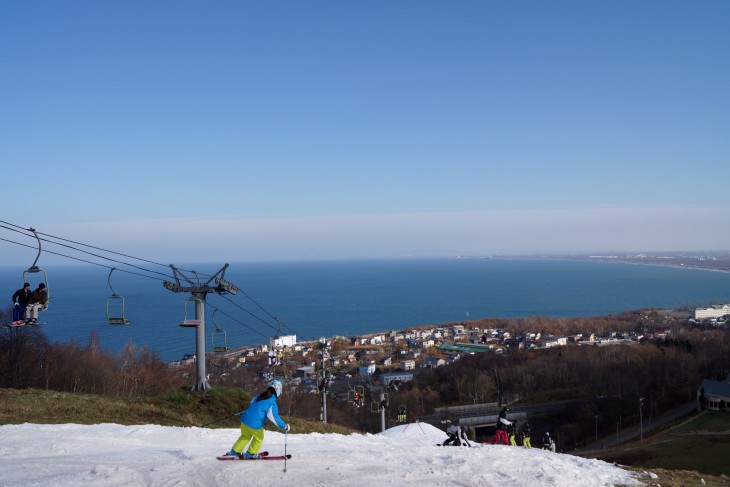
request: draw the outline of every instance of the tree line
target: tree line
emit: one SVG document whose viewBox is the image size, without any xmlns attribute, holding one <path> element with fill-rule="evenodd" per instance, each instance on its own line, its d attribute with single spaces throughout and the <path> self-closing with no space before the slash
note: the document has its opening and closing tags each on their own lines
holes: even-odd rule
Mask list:
<svg viewBox="0 0 730 487">
<path fill-rule="evenodd" d="M 66 343 L 51 343 L 40 328 L 34 326 L 8 327 L 12 317 L 12 309 L 0 310 L 0 324 L 5 325 L 0 330 L 0 388 L 35 388 L 60 391 L 123 396 L 156 395 L 183 383 L 183 378 L 160 359 L 157 353 L 145 347 L 140 348 L 130 341 L 119 355 L 101 349 L 98 334 L 92 332 L 86 345 L 73 341 Z"/>
</svg>

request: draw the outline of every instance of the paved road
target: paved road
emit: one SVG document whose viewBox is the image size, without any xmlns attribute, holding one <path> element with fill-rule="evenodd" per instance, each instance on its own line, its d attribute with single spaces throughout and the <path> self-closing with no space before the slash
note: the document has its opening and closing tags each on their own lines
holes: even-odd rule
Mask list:
<svg viewBox="0 0 730 487">
<path fill-rule="evenodd" d="M 650 431 L 660 428 L 678 419 L 696 412 L 697 408 L 697 401 L 695 400 L 655 417 L 644 419 L 644 436 Z M 633 426 L 620 431 L 618 434 L 602 438 L 595 442 L 590 443 L 583 447 L 575 450 L 582 452 L 605 449 L 624 443 L 628 441 L 640 438 L 641 432 L 639 426 Z"/>
</svg>

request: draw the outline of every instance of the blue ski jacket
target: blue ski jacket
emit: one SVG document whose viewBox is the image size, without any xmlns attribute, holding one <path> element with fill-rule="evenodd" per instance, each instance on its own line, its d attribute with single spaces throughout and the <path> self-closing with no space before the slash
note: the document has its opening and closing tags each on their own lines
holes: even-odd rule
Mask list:
<svg viewBox="0 0 730 487">
<path fill-rule="evenodd" d="M 250 405 L 241 416 L 241 422 L 252 429 L 257 430 L 263 428 L 267 418 L 272 422 L 282 429 L 286 427 L 286 423 L 280 418 L 278 411 L 278 406 L 274 394 L 268 399 L 258 400 L 259 395 L 255 395 Z"/>
</svg>

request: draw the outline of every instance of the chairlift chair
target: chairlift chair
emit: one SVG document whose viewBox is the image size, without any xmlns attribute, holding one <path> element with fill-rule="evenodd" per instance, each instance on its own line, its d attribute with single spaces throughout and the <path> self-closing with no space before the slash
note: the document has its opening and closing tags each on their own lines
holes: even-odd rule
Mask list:
<svg viewBox="0 0 730 487">
<path fill-rule="evenodd" d="M 197 327 L 201 324 L 200 320 L 196 319 L 188 319 L 187 308 L 189 302 L 195 303 L 200 301 L 199 299 L 189 298 L 184 301 L 184 317 L 183 321 L 178 326 L 185 327 Z"/>
<path fill-rule="evenodd" d="M 365 391 L 364 386 L 356 386 L 348 391 L 348 401 L 354 404 L 358 403 L 358 407 L 364 404 L 364 395 Z"/>
<path fill-rule="evenodd" d="M 28 276 L 30 274 L 38 273 L 42 274 L 42 280 L 37 284 L 44 283 L 48 300 L 45 304 L 41 309 L 44 311 L 48 310 L 50 299 L 50 287 L 49 289 L 47 274 L 41 269 L 34 265 L 23 272 L 23 284 L 30 283 Z"/>
<path fill-rule="evenodd" d="M 379 413 L 381 409 L 381 406 L 382 402 L 374 401 L 373 400 L 370 404 L 370 408 L 372 413 Z M 384 401 L 385 401 L 387 405 L 389 402 L 389 398 L 387 393 L 385 393 L 384 396 Z"/>
<path fill-rule="evenodd" d="M 125 302 L 123 296 L 113 294 L 107 298 L 106 307 L 108 325 L 128 325 L 131 321 L 124 316 Z M 117 309 L 116 314 L 120 313 L 120 316 L 112 315 L 112 310 Z M 120 305 L 111 304 L 118 302 Z"/>
<path fill-rule="evenodd" d="M 227 336 L 226 332 L 217 325 L 215 321 L 215 315 L 218 309 L 214 309 L 211 319 L 212 324 L 215 326 L 215 329 L 211 335 L 211 340 L 212 348 L 214 353 L 224 353 L 228 352 L 227 341 Z M 216 333 L 223 333 L 223 346 L 215 346 L 215 339 Z"/>
<path fill-rule="evenodd" d="M 399 406 L 397 422 L 402 423 L 406 422 L 407 420 L 407 408 L 405 404 L 403 404 Z"/>
<path fill-rule="evenodd" d="M 23 281 L 24 285 L 29 282 L 28 278 L 30 274 L 42 274 L 43 278 L 41 282 L 45 285 L 47 300 L 44 306 L 40 309 L 44 311 L 48 309 L 50 301 L 50 289 L 46 272 L 36 265 L 41 254 L 41 242 L 35 229 L 29 228 L 28 230 L 32 232 L 37 240 L 38 244 L 38 252 L 32 266 L 27 269 L 23 272 Z"/>
<path fill-rule="evenodd" d="M 123 296 L 116 294 L 111 285 L 111 276 L 115 268 L 112 267 L 108 277 L 108 284 L 112 292 L 112 294 L 106 299 L 106 311 L 107 321 L 109 325 L 127 325 L 131 322 L 125 316 L 125 301 Z"/>
<path fill-rule="evenodd" d="M 212 347 L 214 353 L 224 353 L 228 352 L 226 333 L 224 330 L 217 327 L 212 334 L 211 339 Z M 216 333 L 223 333 L 223 346 L 216 346 L 215 341 L 215 337 Z"/>
</svg>

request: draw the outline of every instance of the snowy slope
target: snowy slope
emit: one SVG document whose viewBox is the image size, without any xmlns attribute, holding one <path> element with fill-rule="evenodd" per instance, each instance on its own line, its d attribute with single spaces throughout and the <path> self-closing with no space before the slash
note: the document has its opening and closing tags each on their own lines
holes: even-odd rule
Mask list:
<svg viewBox="0 0 730 487">
<path fill-rule="evenodd" d="M 283 461 L 259 462 L 219 462 L 214 457 L 227 451 L 239 435 L 238 429 L 215 429 L 105 424 L 95 425 L 42 425 L 34 424 L 0 426 L 0 486 L 92 486 L 97 487 L 120 486 L 295 486 L 299 487 L 318 486 L 489 486 L 502 487 L 531 485 L 567 487 L 589 486 L 634 485 L 639 483 L 627 472 L 604 462 L 534 449 L 529 450 L 518 447 L 477 445 L 471 448 L 443 447 L 434 445 L 447 437 L 443 432 L 427 424 L 418 423 L 393 428 L 379 435 L 288 434 L 286 451 L 294 456 L 285 465 Z M 283 454 L 285 438 L 283 433 L 267 431 L 263 448 L 274 454 Z"/>
</svg>

